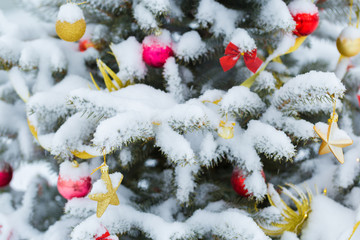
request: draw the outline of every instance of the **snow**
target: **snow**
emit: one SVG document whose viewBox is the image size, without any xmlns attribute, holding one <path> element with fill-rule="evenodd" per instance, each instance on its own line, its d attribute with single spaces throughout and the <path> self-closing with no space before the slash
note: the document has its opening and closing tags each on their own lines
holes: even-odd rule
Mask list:
<svg viewBox="0 0 360 240">
<path fill-rule="evenodd" d="M 190 164 L 184 166 L 180 164 L 175 167 L 175 180 L 177 187 L 176 196 L 178 200 L 182 203 L 188 203 L 190 199 L 190 193 L 194 193 L 196 185 L 194 175 L 197 174 L 200 169 L 199 165 L 197 164 L 190 165 Z"/>
<path fill-rule="evenodd" d="M 310 71 L 310 72 L 296 76 L 284 84 L 282 88 L 276 91 L 272 100 L 272 104 L 283 111 L 289 111 L 290 113 L 299 112 L 318 112 L 323 111 L 327 112 L 333 107 L 329 100 L 330 95 L 335 95 L 335 98 L 342 97 L 346 88 L 335 75 L 334 73 L 328 72 L 324 72 Z M 320 100 L 322 99 L 327 99 L 326 102 Z M 313 103 L 317 101 L 317 105 Z"/>
<path fill-rule="evenodd" d="M 174 57 L 171 57 L 167 59 L 165 64 L 164 67 L 163 75 L 165 79 L 167 82 L 167 86 L 166 90 L 175 98 L 179 103 L 184 102 L 184 97 L 185 91 L 184 87 L 181 82 L 183 81 L 179 75 L 179 67 L 176 63 Z"/>
<path fill-rule="evenodd" d="M 256 49 L 256 47 L 254 39 L 252 39 L 246 30 L 240 28 L 236 28 L 232 33 L 230 39 L 230 41 L 238 47 L 239 47 L 240 51 L 243 52 L 252 51 L 250 50 Z M 227 41 L 226 46 L 228 43 Z"/>
<path fill-rule="evenodd" d="M 30 96 L 30 93 L 28 88 L 26 84 L 26 80 L 23 78 L 22 74 L 17 67 L 15 67 L 11 69 L 9 73 L 9 78 L 14 88 L 14 89 L 24 102 L 27 102 Z"/>
<path fill-rule="evenodd" d="M 264 1 L 257 19 L 257 25 L 261 26 L 265 31 L 272 31 L 281 29 L 287 32 L 291 32 L 295 27 L 295 23 L 290 13 L 288 8 L 285 3 L 281 0 L 271 0 L 267 1 Z"/>
<path fill-rule="evenodd" d="M 183 60 L 187 62 L 191 60 L 194 60 L 205 54 L 207 51 L 206 43 L 202 40 L 198 32 L 196 31 L 190 31 L 185 33 L 184 33 L 180 38 L 178 42 L 175 46 L 175 50 L 176 56 Z"/>
<path fill-rule="evenodd" d="M 234 30 L 240 13 L 234 10 L 228 9 L 214 0 L 201 0 L 199 4 L 198 11 L 196 14 L 196 18 L 199 23 L 205 27 L 211 25 L 210 31 L 214 33 L 215 36 L 225 35 L 226 36 L 230 36 Z"/>
<path fill-rule="evenodd" d="M 296 119 L 292 117 L 288 117 L 283 115 L 280 111 L 277 110 L 272 106 L 266 110 L 266 112 L 262 115 L 261 120 L 262 121 L 282 130 L 287 133 L 288 133 L 301 140 L 306 140 L 314 138 L 316 136 L 314 131 L 313 128 L 313 124 L 305 120 L 301 119 Z"/>
<path fill-rule="evenodd" d="M 145 166 L 148 167 L 156 167 L 158 163 L 159 162 L 155 159 L 147 159 L 145 162 Z"/>
<path fill-rule="evenodd" d="M 160 147 L 163 152 L 167 155 L 168 159 L 178 164 L 195 164 L 195 154 L 191 148 L 190 144 L 184 137 L 173 130 L 166 124 L 161 124 L 163 125 L 159 126 L 156 132 L 156 145 Z"/>
<path fill-rule="evenodd" d="M 152 12 L 155 14 L 159 14 L 163 12 L 166 12 L 170 10 L 170 1 L 168 0 L 142 0 L 141 2 Z"/>
<path fill-rule="evenodd" d="M 84 19 L 84 16 L 82 11 L 80 7 L 75 3 L 68 3 L 63 5 L 62 5 L 59 10 L 58 17 L 57 15 L 57 20 L 61 22 L 67 22 L 72 24 L 73 23 L 77 22 L 79 20 Z"/>
<path fill-rule="evenodd" d="M 252 89 L 256 92 L 260 92 L 258 91 L 265 90 L 270 91 L 275 89 L 276 80 L 273 75 L 269 72 L 265 70 L 263 71 L 262 71 L 256 79 L 252 87 Z"/>
<path fill-rule="evenodd" d="M 308 219 L 307 227 L 303 229 L 302 236 L 301 240 L 307 240 L 320 239 L 324 238 L 328 240 L 348 239 L 352 231 L 352 227 L 355 223 L 355 216 L 354 212 L 347 208 L 324 196 L 319 195 L 314 197 L 311 206 L 312 211 Z M 358 239 L 355 235 L 353 239 Z"/>
<path fill-rule="evenodd" d="M 89 195 L 102 193 L 104 194 L 108 192 L 105 182 L 101 179 L 99 179 L 93 184 L 91 192 L 90 191 Z M 109 174 L 111 181 L 113 189 L 114 188 L 118 187 L 120 181 L 123 177 L 123 175 L 119 172 L 114 172 L 116 173 Z"/>
<path fill-rule="evenodd" d="M 310 187 L 328 188 L 328 196 L 352 208 L 347 208 L 324 196 L 315 196 L 308 223 L 304 226 L 302 240 L 325 239 L 347 240 L 355 223 L 359 218 L 359 190 L 357 184 L 360 167 L 359 158 L 358 116 L 352 113 L 357 105 L 355 94 L 358 84 L 356 68 L 359 58 L 352 58 L 352 64 L 356 66 L 345 77 L 344 84 L 340 81 L 347 72 L 348 58 L 337 65 L 339 55 L 334 40 L 344 25 L 322 21 L 318 34 L 307 37 L 307 42 L 291 55 L 282 58 L 285 64 L 275 63 L 260 74 L 251 89 L 235 85 L 247 77 L 242 70 L 229 75 L 216 68 L 202 69 L 212 59 L 231 41 L 242 50 L 258 49 L 261 56 L 266 56 L 264 44 L 275 46 L 275 51 L 266 60 L 264 64 L 285 53 L 296 41 L 291 33 L 295 24 L 285 3 L 281 0 L 253 1 L 252 6 L 259 7 L 259 12 L 214 0 L 199 0 L 191 11 L 175 0 L 142 0 L 134 1 L 90 0 L 82 6 L 89 22 L 96 22 L 86 37 L 106 45 L 112 41 L 111 47 L 119 66 L 118 75 L 123 83 L 129 80 L 135 84 L 113 92 L 93 90 L 88 71 L 97 71 L 92 61 L 100 55 L 111 67 L 115 60 L 94 49 L 81 53 L 77 49 L 79 45 L 54 38 L 54 13 L 63 2 L 43 0 L 21 0 L 24 7 L 51 21 L 45 23 L 16 8 L 11 14 L 6 10 L 0 14 L 0 57 L 10 64 L 17 64 L 9 72 L 0 71 L 0 153 L 2 159 L 10 159 L 15 169 L 9 192 L 0 194 L 0 223 L 3 233 L 14 232 L 14 238 L 38 240 L 43 239 L 93 239 L 107 228 L 111 234 L 128 235 L 137 240 L 139 231 L 150 239 L 206 239 L 215 236 L 222 239 L 246 239 L 269 240 L 253 220 L 265 218 L 267 222 L 280 220 L 279 210 L 269 207 L 260 214 L 239 210 L 243 204 L 233 209 L 224 199 L 214 202 L 213 193 L 221 194 L 222 186 L 205 178 L 209 167 L 214 168 L 225 160 L 247 172 L 246 187 L 257 201 L 266 196 L 266 183 L 282 184 L 287 181 L 301 184 L 306 181 Z M 84 151 L 98 156 L 103 146 L 108 152 L 119 149 L 108 161 L 112 169 L 138 167 L 146 170 L 137 177 L 125 179 L 135 192 L 123 186 L 118 189 L 119 206 L 110 206 L 101 219 L 95 217 L 97 203 L 87 198 L 73 199 L 66 204 L 64 215 L 42 233 L 32 226 L 33 209 L 49 214 L 38 193 L 56 191 L 57 170 L 51 170 L 55 155 L 62 160 L 73 158 L 71 150 Z M 332 109 L 329 94 L 336 94 L 341 129 L 334 132 L 335 139 L 352 138 L 355 144 L 344 149 L 346 162 L 340 166 L 330 154 L 318 157 L 317 152 L 320 143 L 314 143 L 313 122 L 325 121 Z M 159 38 L 162 44 L 171 45 L 177 56 L 169 58 L 163 69 L 147 69 L 142 59 L 142 37 L 158 29 L 160 24 L 165 28 Z M 265 182 L 261 174 L 264 159 L 268 167 L 272 160 L 292 160 L 296 161 L 281 168 Z M 235 123 L 233 139 L 222 139 L 216 132 L 228 112 L 228 127 Z M 63 21 L 76 21 L 84 18 L 81 9 L 72 3 L 72 9 L 61 16 Z M 293 11 L 315 12 L 310 1 L 296 1 L 288 5 Z M 147 146 L 154 143 L 167 161 L 149 158 Z M 78 175 L 67 160 L 60 167 L 61 174 L 72 179 Z M 40 145 L 49 151 L 41 149 L 29 131 L 26 116 L 38 132 Z M 94 185 L 94 193 L 107 193 L 104 181 L 99 179 Z M 355 39 L 360 37 L 359 30 L 347 29 L 343 38 Z M 320 62 L 325 72 L 311 72 L 303 74 L 304 69 L 313 68 Z M 299 240 L 295 234 L 287 232 L 280 236 L 282 240 Z M 113 186 L 119 184 L 122 174 L 118 172 L 111 174 Z M 86 162 L 87 173 L 101 163 Z M 114 16 L 118 16 L 119 24 L 113 28 L 108 26 Z M 157 180 L 164 184 L 160 192 L 153 185 Z M 326 123 L 318 123 L 317 127 L 327 132 Z M 343 105 L 340 100 L 345 93 L 345 85 L 349 88 Z M 29 180 L 38 174 L 47 180 Z M 123 19 L 134 19 L 127 25 L 121 25 Z M 143 81 L 167 92 L 139 83 Z M 145 37 L 144 44 L 155 39 Z M 62 201 L 55 200 L 48 203 L 55 205 Z M 276 79 L 280 79 L 285 84 L 281 87 Z M 25 105 L 17 95 L 29 102 Z M 144 205 L 143 196 L 150 196 Z M 144 156 L 145 162 L 135 162 Z M 186 16 L 186 22 L 182 22 L 181 16 Z M 30 163 L 18 163 L 30 159 Z M 352 238 L 359 239 L 359 233 Z M 269 188 L 271 194 L 276 190 Z"/>
<path fill-rule="evenodd" d="M 346 26 L 341 32 L 339 36 L 340 40 L 355 40 L 360 38 L 360 30 L 354 26 Z"/>
<path fill-rule="evenodd" d="M 133 37 L 129 37 L 128 39 L 118 44 L 114 44 L 110 45 L 110 47 L 115 56 L 119 66 L 119 71 L 117 74 L 124 84 L 128 80 L 132 81 L 135 79 L 142 79 L 146 76 L 147 69 L 144 62 L 142 60 L 142 45 Z"/>
<path fill-rule="evenodd" d="M 56 186 L 57 182 L 58 175 L 54 172 L 51 169 L 51 168 L 50 164 L 44 161 L 40 161 L 42 162 L 32 163 L 28 163 L 22 164 L 15 170 L 13 174 L 13 178 L 10 184 L 11 188 L 18 191 L 25 191 L 28 187 L 31 181 L 35 176 L 39 175 L 47 179 L 49 183 L 53 186 Z"/>
<path fill-rule="evenodd" d="M 250 91 L 249 88 L 242 86 L 235 86 L 228 90 L 228 91 L 223 97 L 223 98 L 219 104 L 221 111 L 225 114 L 230 114 L 234 115 L 236 114 L 240 116 L 249 114 L 254 115 L 260 114 L 265 108 L 265 104 L 263 103 L 258 95 Z"/>
<path fill-rule="evenodd" d="M 134 11 L 134 17 L 139 25 L 140 25 L 141 29 L 147 30 L 152 29 L 154 29 L 158 27 L 158 25 L 154 15 L 142 4 L 139 4 L 135 6 Z"/>
<path fill-rule="evenodd" d="M 290 138 L 283 132 L 275 129 L 275 128 L 269 125 L 255 120 L 249 121 L 248 128 L 246 134 L 249 134 L 252 139 L 254 143 L 255 148 L 260 152 L 266 155 L 279 160 L 284 159 L 288 160 L 292 158 L 295 154 L 295 149 L 291 142 Z"/>
<path fill-rule="evenodd" d="M 281 238 L 279 239 L 282 240 L 299 240 L 299 239 L 296 234 L 291 232 L 285 231 Z"/>
<path fill-rule="evenodd" d="M 80 163 L 78 167 L 75 166 L 74 163 L 73 163 L 69 161 L 64 161 L 64 162 L 60 164 L 59 177 L 60 175 L 63 180 L 71 180 L 75 181 L 81 179 L 81 178 L 85 178 L 90 176 L 90 170 L 88 165 L 86 162 Z"/>
<path fill-rule="evenodd" d="M 318 14 L 318 9 L 314 3 L 313 3 L 309 0 L 294 0 L 290 2 L 288 6 L 289 10 L 292 15 L 296 15 L 300 13 L 305 13 L 313 15 L 314 14 Z"/>
</svg>

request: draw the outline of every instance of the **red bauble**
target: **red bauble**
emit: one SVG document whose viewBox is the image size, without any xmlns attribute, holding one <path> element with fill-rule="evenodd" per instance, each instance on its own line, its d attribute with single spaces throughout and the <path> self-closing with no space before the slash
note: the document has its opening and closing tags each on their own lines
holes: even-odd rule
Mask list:
<svg viewBox="0 0 360 240">
<path fill-rule="evenodd" d="M 288 5 L 289 10 L 293 18 L 296 23 L 296 27 L 293 33 L 298 36 L 306 36 L 314 32 L 316 29 L 319 23 L 319 15 L 317 7 L 312 3 L 310 1 L 302 0 L 295 0 Z"/>
<path fill-rule="evenodd" d="M 91 47 L 95 48 L 95 46 L 90 40 L 86 39 L 85 40 L 81 40 L 79 43 L 79 51 L 83 52 L 87 50 L 87 49 Z"/>
<path fill-rule="evenodd" d="M 231 179 L 231 183 L 234 190 L 237 193 L 241 196 L 246 197 L 248 197 L 252 195 L 251 193 L 249 194 L 247 189 L 245 189 L 245 185 L 244 182 L 247 176 L 244 174 L 242 170 L 236 167 L 237 168 L 234 168 Z M 263 171 L 261 171 L 261 173 L 265 180 L 265 175 Z"/>
<path fill-rule="evenodd" d="M 69 200 L 75 197 L 79 198 L 85 196 L 90 192 L 91 188 L 91 177 L 84 177 L 80 178 L 77 180 L 67 179 L 63 179 L 60 175 L 58 179 L 57 186 L 58 190 L 61 195 L 68 200 Z"/>
<path fill-rule="evenodd" d="M 70 162 L 66 161 L 60 164 L 60 168 L 57 186 L 59 193 L 65 198 L 69 200 L 75 197 L 80 198 L 86 196 L 90 192 L 92 184 L 91 183 L 90 171 L 87 163 L 78 164 L 76 161 Z"/>
<path fill-rule="evenodd" d="M 13 169 L 12 169 L 11 165 L 5 162 L 0 162 L 0 187 L 4 187 L 8 185 L 10 182 L 12 178 L 13 173 Z"/>
<path fill-rule="evenodd" d="M 110 234 L 107 229 L 103 226 L 100 227 L 106 232 L 100 235 L 101 236 L 97 235 L 94 236 L 95 240 L 117 240 L 119 239 L 115 236 L 110 235 Z"/>
<path fill-rule="evenodd" d="M 167 40 L 168 39 L 164 40 L 164 38 L 151 35 L 152 36 L 147 36 L 143 41 L 142 45 L 143 51 L 142 56 L 145 63 L 153 67 L 160 68 L 158 67 L 163 67 L 163 66 L 168 58 L 174 55 L 173 51 L 171 47 L 171 41 Z"/>
</svg>

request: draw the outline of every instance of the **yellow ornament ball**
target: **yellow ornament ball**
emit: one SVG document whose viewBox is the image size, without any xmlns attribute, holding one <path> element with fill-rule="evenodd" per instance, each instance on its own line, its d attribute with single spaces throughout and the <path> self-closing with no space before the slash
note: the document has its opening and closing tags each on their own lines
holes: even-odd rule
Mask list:
<svg viewBox="0 0 360 240">
<path fill-rule="evenodd" d="M 56 31 L 59 37 L 65 41 L 74 42 L 80 40 L 84 34 L 86 29 L 86 23 L 84 18 L 83 13 L 79 6 L 74 3 L 68 3 L 61 6 L 58 15 L 56 25 Z"/>
<path fill-rule="evenodd" d="M 360 30 L 352 26 L 348 26 L 341 32 L 339 37 L 337 39 L 336 43 L 338 50 L 340 54 L 346 57 L 352 57 L 360 53 Z"/>
<path fill-rule="evenodd" d="M 218 131 L 218 135 L 223 138 L 226 139 L 230 139 L 234 137 L 234 130 L 235 122 L 225 122 L 221 120 L 219 126 Z"/>
</svg>

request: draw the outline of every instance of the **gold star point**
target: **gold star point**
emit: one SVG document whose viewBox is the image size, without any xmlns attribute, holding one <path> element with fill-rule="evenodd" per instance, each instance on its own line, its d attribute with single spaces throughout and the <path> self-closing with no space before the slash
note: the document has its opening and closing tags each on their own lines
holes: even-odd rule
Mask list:
<svg viewBox="0 0 360 240">
<path fill-rule="evenodd" d="M 99 218 L 102 216 L 109 205 L 118 205 L 120 204 L 119 199 L 116 193 L 116 192 L 120 185 L 123 179 L 123 175 L 121 175 L 121 177 L 117 185 L 114 187 L 111 180 L 109 173 L 109 166 L 105 165 L 101 167 L 101 180 L 105 183 L 107 191 L 107 193 L 98 193 L 90 194 L 89 197 L 90 199 L 98 202 L 97 205 L 97 217 Z"/>
<path fill-rule="evenodd" d="M 319 154 L 321 155 L 326 154 L 332 152 L 338 161 L 342 164 L 344 163 L 344 156 L 342 148 L 349 146 L 353 144 L 353 140 L 342 130 L 338 128 L 337 122 L 330 119 L 328 127 L 326 132 L 321 131 L 322 127 L 320 128 L 315 125 L 314 124 L 314 129 L 315 131 L 323 141 L 319 149 Z M 340 133 L 342 135 L 341 138 L 339 138 L 335 135 Z M 325 125 L 327 124 L 322 123 Z"/>
</svg>

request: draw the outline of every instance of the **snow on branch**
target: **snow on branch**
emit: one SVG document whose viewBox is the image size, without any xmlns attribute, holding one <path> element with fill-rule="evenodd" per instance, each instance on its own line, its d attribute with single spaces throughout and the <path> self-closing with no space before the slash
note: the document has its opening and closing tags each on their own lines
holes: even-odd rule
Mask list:
<svg viewBox="0 0 360 240">
<path fill-rule="evenodd" d="M 174 97 L 179 103 L 184 102 L 184 89 L 185 91 L 183 84 L 181 83 L 182 79 L 179 75 L 179 67 L 176 63 L 174 57 L 171 57 L 167 59 L 165 64 L 164 67 L 163 75 L 165 79 L 167 82 L 167 90 L 170 94 L 174 96 Z"/>
<path fill-rule="evenodd" d="M 268 0 L 270 1 L 265 1 L 261 9 L 258 19 L 257 23 L 259 27 L 264 29 L 264 31 L 268 32 L 276 30 L 282 30 L 290 32 L 295 28 L 295 23 L 290 13 L 288 8 L 285 3 L 281 0 Z"/>
<path fill-rule="evenodd" d="M 309 140 L 315 137 L 315 133 L 313 129 L 313 124 L 305 120 L 301 119 L 296 119 L 292 117 L 284 116 L 283 113 L 277 110 L 272 106 L 268 108 L 266 112 L 262 115 L 261 120 L 262 121 L 279 129 L 280 129 L 301 141 Z"/>
<path fill-rule="evenodd" d="M 174 131 L 171 127 L 166 124 L 160 125 L 156 131 L 156 140 L 155 144 L 160 147 L 162 152 L 167 156 L 169 160 L 178 164 L 195 164 L 195 154 L 192 149 L 189 142 L 184 138 L 184 136 Z"/>
<path fill-rule="evenodd" d="M 52 143 L 51 150 L 51 154 L 57 156 L 61 156 L 64 158 L 71 155 L 70 152 L 75 150 L 81 152 L 87 150 L 86 152 L 92 152 L 84 148 L 90 148 L 88 140 L 91 139 L 91 134 L 95 131 L 96 125 L 96 120 L 92 118 L 89 118 L 81 113 L 76 113 L 67 119 L 65 123 L 58 129 L 54 136 Z"/>
<path fill-rule="evenodd" d="M 156 240 L 174 240 L 198 238 L 204 237 L 210 234 L 214 235 L 226 240 L 250 240 L 254 239 L 261 240 L 270 240 L 250 217 L 243 211 L 236 209 L 228 209 L 218 212 L 213 212 L 209 210 L 198 210 L 189 218 L 183 222 L 169 222 L 154 214 L 139 211 L 129 205 L 121 204 L 117 207 L 104 213 L 105 217 L 101 218 L 101 223 L 112 233 L 124 234 L 132 229 L 137 229 L 145 233 L 146 237 Z M 97 227 L 93 222 L 98 222 L 93 215 L 74 228 L 71 236 L 73 240 L 87 239 L 92 237 Z"/>
<path fill-rule="evenodd" d="M 198 104 L 198 102 L 194 100 L 194 101 L 190 100 L 189 102 L 183 104 L 179 104 L 166 111 L 160 115 L 159 114 L 159 119 L 163 119 L 160 121 L 166 121 L 169 126 L 176 131 L 182 133 L 189 131 L 198 130 L 206 127 L 210 124 L 206 109 L 204 108 L 202 104 Z"/>
<path fill-rule="evenodd" d="M 199 4 L 198 11 L 195 17 L 200 24 L 204 27 L 210 27 L 211 25 L 210 31 L 216 36 L 224 35 L 229 37 L 234 30 L 235 30 L 236 24 L 239 20 L 240 16 L 240 12 L 233 10 L 227 8 L 217 2 L 213 0 L 201 0 Z"/>
<path fill-rule="evenodd" d="M 88 87 L 88 81 L 82 78 L 73 75 L 69 75 L 56 85 L 49 90 L 44 92 L 40 92 L 36 94 L 30 98 L 27 104 L 27 110 L 28 116 L 31 116 L 32 120 L 36 122 L 32 123 L 36 125 L 37 122 L 41 122 L 41 125 L 39 129 L 47 130 L 52 129 L 57 125 L 60 118 L 65 118 L 73 112 L 74 108 L 67 104 L 67 93 L 73 89 L 76 89 L 82 87 Z"/>
<path fill-rule="evenodd" d="M 137 41 L 135 37 L 129 37 L 128 39 L 118 44 L 112 44 L 110 47 L 115 56 L 119 66 L 119 71 L 117 74 L 124 84 L 128 80 L 132 81 L 135 79 L 142 79 L 146 76 L 147 69 L 142 59 L 142 45 Z"/>
<path fill-rule="evenodd" d="M 141 1 L 147 9 L 148 8 L 152 13 L 157 14 L 163 14 L 169 11 L 170 9 L 170 1 L 168 0 L 141 0 Z"/>
<path fill-rule="evenodd" d="M 177 188 L 176 193 L 176 197 L 180 202 L 185 204 L 189 202 L 190 198 L 190 194 L 194 192 L 197 185 L 195 182 L 195 176 L 198 172 L 200 170 L 200 166 L 198 164 L 188 165 L 183 166 L 180 164 L 175 167 L 175 183 Z"/>
<path fill-rule="evenodd" d="M 227 46 L 228 42 L 231 42 L 237 46 L 243 52 L 250 51 L 257 48 L 256 47 L 255 42 L 253 38 L 251 38 L 247 31 L 241 28 L 236 28 L 231 34 L 228 38 L 227 41 L 224 42 Z"/>
<path fill-rule="evenodd" d="M 322 72 L 312 71 L 305 74 L 299 75 L 293 78 L 286 83 L 277 91 L 276 91 L 272 100 L 272 105 L 283 112 L 294 115 L 298 113 L 307 113 L 330 112 L 332 107 L 330 95 L 334 95 L 337 98 L 341 98 L 344 94 L 345 90 L 344 86 L 334 73 L 328 72 Z"/>
<path fill-rule="evenodd" d="M 290 139 L 284 132 L 277 130 L 273 127 L 267 124 L 257 121 L 253 120 L 249 122 L 248 127 L 246 134 L 250 138 L 252 139 L 254 146 L 259 153 L 263 153 L 266 156 L 275 160 L 281 160 L 283 159 L 288 160 L 292 159 L 295 155 L 295 148 L 292 144 Z"/>
<path fill-rule="evenodd" d="M 180 59 L 186 61 L 184 62 L 188 62 L 191 60 L 195 60 L 206 53 L 207 52 L 206 43 L 202 41 L 201 37 L 198 32 L 194 31 L 190 31 L 185 33 L 180 37 L 179 42 L 175 45 L 175 49 L 176 56 Z"/>
<path fill-rule="evenodd" d="M 262 71 L 256 79 L 252 87 L 253 90 L 258 93 L 264 91 L 268 92 L 268 93 L 276 89 L 276 80 L 273 75 L 269 72 L 265 70 L 263 71 Z"/>
<path fill-rule="evenodd" d="M 241 117 L 252 116 L 256 116 L 265 110 L 265 104 L 261 100 L 259 96 L 255 93 L 251 92 L 249 88 L 242 86 L 237 86 L 230 89 L 223 97 L 223 98 L 219 104 L 220 106 L 220 110 L 224 115 L 226 114 L 237 115 Z"/>
<path fill-rule="evenodd" d="M 130 143 L 141 140 L 142 141 L 147 141 L 154 137 L 153 127 L 150 116 L 140 112 L 132 112 L 128 111 L 130 112 L 121 113 L 111 118 L 105 120 L 100 123 L 97 128 L 92 141 L 96 146 L 103 148 L 108 152 L 121 147 Z"/>
<path fill-rule="evenodd" d="M 158 28 L 158 24 L 155 17 L 152 12 L 148 9 L 141 3 L 134 7 L 134 14 L 133 12 L 134 17 L 141 29 L 147 31 Z"/>
</svg>

